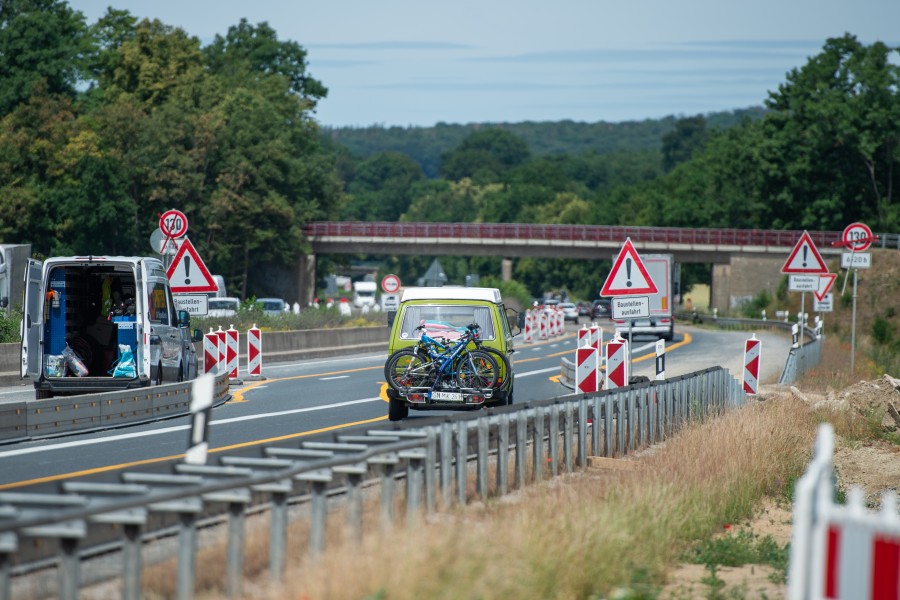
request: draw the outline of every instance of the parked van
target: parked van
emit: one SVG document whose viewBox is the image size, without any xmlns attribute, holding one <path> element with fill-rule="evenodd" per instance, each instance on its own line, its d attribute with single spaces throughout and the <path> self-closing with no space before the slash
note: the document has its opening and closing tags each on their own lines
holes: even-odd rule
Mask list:
<svg viewBox="0 0 900 600">
<path fill-rule="evenodd" d="M 421 335 L 420 324 L 429 336 L 451 341 L 458 338 L 468 325 L 475 323 L 479 326 L 478 334 L 482 342 L 482 349 L 492 351 L 500 369 L 497 384 L 486 394 L 471 394 L 442 388 L 440 393 L 404 390 L 388 386 L 389 419 L 394 421 L 406 418 L 410 408 L 417 410 L 439 409 L 444 410 L 465 410 L 483 406 L 511 404 L 513 400 L 514 372 L 512 356 L 514 349 L 513 338 L 520 333 L 517 311 L 504 307 L 499 289 L 493 288 L 461 287 L 410 287 L 403 291 L 397 312 L 392 322 L 388 351 L 389 357 L 397 351 L 415 346 Z M 437 395 L 446 399 L 436 399 Z"/>
<path fill-rule="evenodd" d="M 64 395 L 111 391 L 186 380 L 195 376 L 197 360 L 191 340 L 198 341 L 202 338 L 198 329 L 188 336 L 190 317 L 187 311 L 176 311 L 165 268 L 160 259 L 148 257 L 90 256 L 86 257 L 52 257 L 43 262 L 29 260 L 26 275 L 25 306 L 22 341 L 22 377 L 31 377 L 38 399 Z"/>
</svg>

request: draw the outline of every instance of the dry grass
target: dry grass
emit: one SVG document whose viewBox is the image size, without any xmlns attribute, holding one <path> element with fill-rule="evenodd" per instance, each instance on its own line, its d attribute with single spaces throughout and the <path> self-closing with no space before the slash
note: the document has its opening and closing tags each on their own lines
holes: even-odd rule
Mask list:
<svg viewBox="0 0 900 600">
<path fill-rule="evenodd" d="M 346 541 L 342 515 L 331 515 L 326 554 L 318 559 L 305 558 L 305 551 L 293 552 L 283 584 L 271 584 L 265 568 L 267 549 L 265 526 L 247 528 L 263 534 L 248 542 L 244 598 L 294 598 L 315 600 L 512 598 L 559 599 L 602 598 L 618 592 L 623 597 L 654 597 L 680 553 L 693 542 L 721 529 L 722 525 L 748 519 L 764 495 L 784 496 L 809 459 L 817 418 L 803 403 L 787 398 L 746 406 L 721 418 L 694 425 L 641 458 L 640 470 L 615 472 L 593 469 L 528 488 L 511 497 L 455 509 L 412 527 L 401 527 L 387 534 L 380 532 L 371 507 L 365 518 L 368 528 L 361 545 Z M 174 565 L 146 570 L 147 598 L 172 597 Z M 217 598 L 223 593 L 224 567 L 198 573 L 200 597 Z M 305 548 L 306 533 L 301 522 L 289 535 L 289 548 Z M 216 556 L 198 558 L 198 564 L 224 564 L 220 550 Z"/>
</svg>

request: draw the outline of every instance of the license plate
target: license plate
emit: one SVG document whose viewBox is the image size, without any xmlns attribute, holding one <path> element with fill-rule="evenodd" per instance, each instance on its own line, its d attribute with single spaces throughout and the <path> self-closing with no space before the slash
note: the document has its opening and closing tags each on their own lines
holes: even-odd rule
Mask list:
<svg viewBox="0 0 900 600">
<path fill-rule="evenodd" d="M 651 326 L 651 322 L 649 320 L 643 319 L 641 320 L 635 320 L 634 322 L 634 326 L 637 327 L 647 327 Z"/>
<path fill-rule="evenodd" d="M 464 400 L 463 394 L 458 392 L 433 391 L 431 394 L 431 400 L 451 401 L 458 402 L 463 402 Z"/>
</svg>

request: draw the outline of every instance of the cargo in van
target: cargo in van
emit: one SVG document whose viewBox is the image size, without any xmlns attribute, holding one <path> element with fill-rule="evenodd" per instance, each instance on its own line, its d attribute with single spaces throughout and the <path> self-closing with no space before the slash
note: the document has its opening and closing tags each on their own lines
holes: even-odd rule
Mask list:
<svg viewBox="0 0 900 600">
<path fill-rule="evenodd" d="M 41 263 L 30 259 L 26 275 L 25 309 L 22 345 L 22 377 L 32 377 L 38 399 L 61 395 L 92 393 L 186 380 L 196 376 L 197 361 L 191 339 L 200 339 L 200 332 L 189 333 L 189 314 L 185 311 L 177 311 L 162 262 L 157 258 L 140 257 L 90 256 L 86 257 L 53 257 Z"/>
</svg>

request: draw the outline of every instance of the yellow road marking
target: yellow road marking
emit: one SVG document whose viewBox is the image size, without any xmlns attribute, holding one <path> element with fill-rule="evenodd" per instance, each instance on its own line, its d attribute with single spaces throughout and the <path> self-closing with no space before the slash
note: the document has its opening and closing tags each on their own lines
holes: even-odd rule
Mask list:
<svg viewBox="0 0 900 600">
<path fill-rule="evenodd" d="M 181 459 L 186 455 L 183 454 L 169 456 L 143 460 L 57 475 L 0 485 L 0 490 L 9 489 L 26 486 L 109 472 L 140 466 Z M 350 423 L 341 424 L 313 430 L 242 443 L 210 449 L 208 453 L 219 453 L 262 444 L 271 443 L 307 436 L 334 430 L 386 420 L 388 415 Z"/>
</svg>

